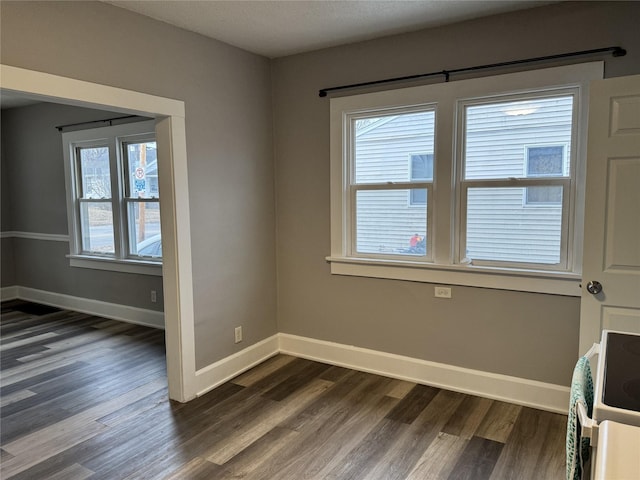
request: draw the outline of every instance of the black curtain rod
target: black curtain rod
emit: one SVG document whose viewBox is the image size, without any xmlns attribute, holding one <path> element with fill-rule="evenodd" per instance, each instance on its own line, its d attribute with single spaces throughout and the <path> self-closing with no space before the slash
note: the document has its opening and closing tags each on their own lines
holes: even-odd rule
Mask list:
<svg viewBox="0 0 640 480">
<path fill-rule="evenodd" d="M 62 125 L 54 127 L 61 132 L 65 128 L 102 123 L 108 123 L 110 127 L 113 125 L 112 121 L 123 120 L 133 118 L 144 118 L 137 115 L 128 115 L 126 116 L 114 117 L 112 118 L 101 120 L 90 121 L 71 124 Z"/>
<path fill-rule="evenodd" d="M 504 62 L 440 71 L 386 79 L 327 88 L 319 90 L 319 97 L 325 97 L 329 92 L 348 89 L 405 81 L 442 75 L 445 77 L 445 82 L 449 81 L 450 75 L 460 73 L 502 67 L 536 62 L 540 62 L 572 57 L 598 54 L 603 53 L 611 53 L 614 57 L 623 56 L 627 53 L 624 48 L 617 46 L 603 48 L 565 53 L 539 57 Z"/>
</svg>

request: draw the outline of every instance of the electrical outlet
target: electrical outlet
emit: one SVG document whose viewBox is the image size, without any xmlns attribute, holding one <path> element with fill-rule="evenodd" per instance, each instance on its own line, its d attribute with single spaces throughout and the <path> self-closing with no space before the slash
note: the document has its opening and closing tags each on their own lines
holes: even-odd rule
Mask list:
<svg viewBox="0 0 640 480">
<path fill-rule="evenodd" d="M 235 343 L 240 343 L 242 340 L 242 328 L 243 327 L 239 326 L 235 328 Z"/>
<path fill-rule="evenodd" d="M 449 287 L 436 286 L 435 289 L 435 297 L 444 298 L 450 298 L 452 297 L 451 288 Z"/>
<path fill-rule="evenodd" d="M 151 290 L 150 294 L 150 298 L 152 303 L 156 303 L 157 301 L 157 294 L 155 290 Z"/>
</svg>

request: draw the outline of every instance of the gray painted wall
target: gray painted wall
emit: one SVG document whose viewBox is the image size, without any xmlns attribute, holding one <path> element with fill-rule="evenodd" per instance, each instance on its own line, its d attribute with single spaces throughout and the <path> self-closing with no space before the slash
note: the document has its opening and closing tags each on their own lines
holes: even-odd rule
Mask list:
<svg viewBox="0 0 640 480">
<path fill-rule="evenodd" d="M 0 142 L 0 226 L 0 232 L 6 232 L 11 230 L 11 207 L 9 187 L 10 183 L 7 173 L 6 156 L 4 155 L 5 147 L 4 138 Z M 0 287 L 15 286 L 15 270 L 13 248 L 13 238 L 0 238 Z M 5 127 L 0 119 L 0 134 Z"/>
<path fill-rule="evenodd" d="M 191 216 L 196 352 L 196 367 L 201 368 L 276 333 L 275 215 L 270 64 L 268 59 L 101 2 L 4 2 L 0 4 L 1 20 L 0 43 L 2 63 L 15 66 L 181 100 L 186 105 L 186 130 Z M 244 342 L 235 345 L 233 328 L 243 325 Z"/>
<path fill-rule="evenodd" d="M 68 235 L 68 227 L 62 141 L 56 126 L 109 118 L 120 115 L 115 113 L 49 103 L 42 103 L 37 105 L 2 110 L 3 180 L 7 180 L 6 191 L 7 197 L 9 223 L 2 225 L 4 231 Z M 139 275 L 70 267 L 68 258 L 69 246 L 67 242 L 13 238 L 9 249 L 2 248 L 2 263 L 13 266 L 13 276 L 2 280 L 3 286 L 16 285 L 69 295 L 159 311 L 163 311 L 162 277 L 145 275 Z M 155 290 L 159 295 L 156 303 L 150 302 L 150 290 Z M 14 283 L 7 283 L 12 278 Z"/>
<path fill-rule="evenodd" d="M 105 4 L 89 2 L 1 2 L 1 62 L 12 65 L 178 99 L 185 100 L 191 211 L 197 367 L 202 367 L 279 331 L 493 372 L 567 385 L 578 352 L 579 298 L 456 287 L 451 300 L 433 299 L 433 285 L 397 281 L 333 276 L 324 258 L 329 252 L 329 101 L 317 97 L 318 89 L 334 85 L 618 44 L 629 48 L 627 57 L 607 60 L 606 70 L 608 77 L 640 72 L 640 42 L 634 20 L 640 16 L 640 3 L 571 2 L 280 59 L 272 62 L 229 46 Z M 246 342 L 233 346 L 233 325 L 243 324 Z M 271 132 L 275 119 L 275 190 Z M 274 255 L 276 227 L 278 235 L 276 276 Z M 278 312 L 276 325 L 276 277 L 278 283 Z"/>
<path fill-rule="evenodd" d="M 15 264 L 14 259 L 13 238 L 1 238 L 0 241 L 1 256 L 0 263 L 0 286 L 2 288 L 16 285 L 15 274 Z"/>
<path fill-rule="evenodd" d="M 559 384 L 568 385 L 578 352 L 579 298 L 454 286 L 452 300 L 433 298 L 433 285 L 390 280 L 332 276 L 325 258 L 330 252 L 329 145 L 329 99 L 317 97 L 320 88 L 379 79 L 614 45 L 628 47 L 627 57 L 606 60 L 606 76 L 640 73 L 640 37 L 637 33 L 640 3 L 588 2 L 570 2 L 488 18 L 278 59 L 273 62 L 278 229 L 278 319 L 281 332 L 326 340 L 470 368 Z"/>
</svg>

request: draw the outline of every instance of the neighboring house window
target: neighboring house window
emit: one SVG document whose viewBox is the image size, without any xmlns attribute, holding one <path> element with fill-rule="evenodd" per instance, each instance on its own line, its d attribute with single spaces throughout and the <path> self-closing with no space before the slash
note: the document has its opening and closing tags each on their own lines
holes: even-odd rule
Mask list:
<svg viewBox="0 0 640 480">
<path fill-rule="evenodd" d="M 577 295 L 581 256 L 584 185 L 585 117 L 589 81 L 602 77 L 602 62 L 585 64 L 331 99 L 331 174 L 332 250 L 329 258 L 333 273 Z M 546 277 L 551 281 L 529 280 L 536 277 Z M 420 249 L 413 248 L 422 240 Z"/>
<path fill-rule="evenodd" d="M 76 266 L 154 274 L 161 274 L 160 193 L 159 194 L 157 151 L 153 121 L 142 122 L 63 133 L 70 240 L 70 256 L 72 266 Z"/>
<path fill-rule="evenodd" d="M 526 146 L 526 177 L 556 177 L 563 176 L 565 160 L 565 145 L 553 145 L 549 146 Z M 562 201 L 562 190 L 560 187 L 548 186 L 539 186 L 525 188 L 525 192 L 524 205 L 541 205 L 539 206 L 561 205 Z"/>
<path fill-rule="evenodd" d="M 424 180 L 433 181 L 433 154 L 412 154 L 410 157 L 410 181 L 417 181 Z M 410 194 L 409 201 L 410 205 L 426 205 L 426 191 L 423 190 L 413 189 Z"/>
</svg>

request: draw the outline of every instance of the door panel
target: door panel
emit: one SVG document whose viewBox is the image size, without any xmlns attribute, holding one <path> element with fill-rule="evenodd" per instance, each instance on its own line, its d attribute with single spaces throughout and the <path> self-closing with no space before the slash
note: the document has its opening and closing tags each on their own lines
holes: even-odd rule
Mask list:
<svg viewBox="0 0 640 480">
<path fill-rule="evenodd" d="M 602 329 L 622 330 L 640 333 L 640 75 L 621 77 L 593 82 L 590 87 L 589 128 L 585 214 L 585 226 L 580 335 L 580 354 L 585 353 L 593 343 L 599 341 Z M 588 292 L 587 287 L 592 280 L 602 284 L 602 291 L 594 294 Z"/>
</svg>

